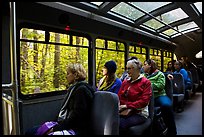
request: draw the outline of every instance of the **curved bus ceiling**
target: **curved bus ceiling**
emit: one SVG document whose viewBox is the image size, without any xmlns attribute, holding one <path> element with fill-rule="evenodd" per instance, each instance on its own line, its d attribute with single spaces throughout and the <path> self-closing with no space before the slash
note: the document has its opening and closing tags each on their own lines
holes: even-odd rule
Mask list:
<svg viewBox="0 0 204 137">
<path fill-rule="evenodd" d="M 202 49 L 201 42 L 203 40 L 198 40 L 197 37 L 201 38 L 200 33 L 202 36 L 202 2 L 36 2 L 44 5 L 56 8 L 76 14 L 85 17 L 105 23 L 138 33 L 149 37 L 155 39 L 177 46 L 181 46 L 174 51 L 181 55 L 183 46 L 185 47 L 187 51 L 192 50 L 185 45 L 193 45 L 198 44 L 197 48 L 194 54 L 188 56 L 193 56 Z"/>
<path fill-rule="evenodd" d="M 191 31 L 200 30 L 202 29 L 202 2 L 64 2 L 64 3 L 90 12 L 96 15 L 104 16 L 105 17 L 122 23 L 129 26 L 145 31 L 173 42 L 172 39 L 180 35 L 183 35 L 190 40 L 194 41 L 194 39 L 184 34 Z"/>
</svg>

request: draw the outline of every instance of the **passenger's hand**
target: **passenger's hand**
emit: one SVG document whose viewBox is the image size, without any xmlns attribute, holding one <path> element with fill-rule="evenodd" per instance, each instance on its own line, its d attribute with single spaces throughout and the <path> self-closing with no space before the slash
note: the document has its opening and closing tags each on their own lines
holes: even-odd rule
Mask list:
<svg viewBox="0 0 204 137">
<path fill-rule="evenodd" d="M 173 79 L 173 75 L 169 74 L 167 76 L 169 80 L 172 80 Z"/>
<path fill-rule="evenodd" d="M 119 111 L 120 110 L 127 108 L 127 106 L 125 105 L 120 105 L 119 107 Z"/>
</svg>

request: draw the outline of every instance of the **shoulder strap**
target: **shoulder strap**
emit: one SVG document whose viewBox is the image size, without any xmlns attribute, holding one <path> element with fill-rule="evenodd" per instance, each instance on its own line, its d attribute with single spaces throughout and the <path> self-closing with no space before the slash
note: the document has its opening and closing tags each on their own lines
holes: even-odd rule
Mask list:
<svg viewBox="0 0 204 137">
<path fill-rule="evenodd" d="M 66 107 L 69 101 L 69 99 L 72 93 L 76 88 L 76 84 L 75 86 L 69 87 L 71 88 L 70 91 L 64 99 L 64 101 L 60 110 L 58 117 L 58 122 L 61 121 L 63 121 L 67 116 L 67 112 L 68 114 Z"/>
</svg>

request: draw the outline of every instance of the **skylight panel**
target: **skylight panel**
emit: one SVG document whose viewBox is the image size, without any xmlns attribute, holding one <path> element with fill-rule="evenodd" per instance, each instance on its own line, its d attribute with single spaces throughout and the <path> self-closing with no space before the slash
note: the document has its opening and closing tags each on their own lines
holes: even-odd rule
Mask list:
<svg viewBox="0 0 204 137">
<path fill-rule="evenodd" d="M 168 12 L 161 15 L 161 20 L 166 23 L 169 24 L 176 21 L 189 17 L 188 16 L 181 8 L 179 8 Z"/>
<path fill-rule="evenodd" d="M 172 2 L 130 2 L 128 3 L 132 4 L 137 7 L 149 13 L 150 12 L 161 7 L 170 3 Z"/>
<path fill-rule="evenodd" d="M 169 29 L 167 30 L 163 32 L 161 32 L 169 36 L 173 35 L 177 33 L 178 32 L 173 29 Z"/>
<path fill-rule="evenodd" d="M 195 30 L 195 28 L 198 28 L 197 24 L 194 23 L 196 22 L 190 22 L 180 25 L 177 27 L 179 32 L 185 33 Z M 173 35 L 178 36 L 177 32 L 178 34 L 178 32 L 172 29 L 169 29 L 161 33 L 168 35 L 168 36 L 172 36 Z M 176 27 L 173 28 L 176 29 Z"/>
<path fill-rule="evenodd" d="M 200 13 L 202 14 L 202 2 L 198 2 L 194 3 L 194 4 Z"/>
<path fill-rule="evenodd" d="M 190 23 L 186 23 L 178 26 L 179 31 L 183 31 L 194 28 L 198 27 L 196 23 L 194 22 L 188 22 Z"/>
<path fill-rule="evenodd" d="M 104 2 L 91 2 L 91 3 L 96 5 L 99 6 Z"/>
<path fill-rule="evenodd" d="M 154 19 L 152 19 L 144 23 L 144 25 L 149 26 L 149 27 L 154 29 L 155 30 L 159 28 L 164 26 L 164 24 L 163 24 L 158 21 Z"/>
<path fill-rule="evenodd" d="M 195 56 L 197 58 L 202 58 L 202 50 L 198 52 Z"/>
<path fill-rule="evenodd" d="M 183 34 L 194 31 L 200 29 L 198 28 L 193 28 L 191 29 L 187 30 L 189 29 L 182 31 L 182 34 Z M 178 36 L 181 35 L 181 33 L 177 33 L 177 34 L 170 36 L 173 38 Z"/>
<path fill-rule="evenodd" d="M 130 19 L 135 20 L 144 15 L 145 14 L 141 12 L 127 4 L 123 2 L 120 3 L 110 10 L 124 16 Z"/>
</svg>

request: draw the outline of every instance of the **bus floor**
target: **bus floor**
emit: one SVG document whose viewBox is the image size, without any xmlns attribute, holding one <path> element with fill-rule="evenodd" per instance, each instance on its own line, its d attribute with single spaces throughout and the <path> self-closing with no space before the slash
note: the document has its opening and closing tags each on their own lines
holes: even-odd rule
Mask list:
<svg viewBox="0 0 204 137">
<path fill-rule="evenodd" d="M 196 92 L 196 94 L 190 98 L 187 102 L 184 107 L 184 111 L 180 113 L 173 113 L 175 114 L 175 118 L 177 130 L 177 135 L 202 135 L 202 92 Z"/>
</svg>

